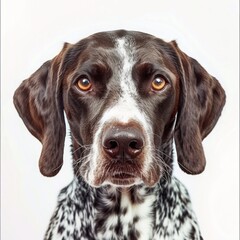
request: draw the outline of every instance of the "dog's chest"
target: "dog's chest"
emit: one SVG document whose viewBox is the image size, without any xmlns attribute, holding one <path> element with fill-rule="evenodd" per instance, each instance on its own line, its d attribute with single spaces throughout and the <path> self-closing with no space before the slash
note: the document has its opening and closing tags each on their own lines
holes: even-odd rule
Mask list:
<svg viewBox="0 0 240 240">
<path fill-rule="evenodd" d="M 147 197 L 137 196 L 132 195 L 132 193 L 128 192 L 122 192 L 119 197 L 117 201 L 110 203 L 111 201 L 105 202 L 106 206 L 112 204 L 111 208 L 112 210 L 106 208 L 104 213 L 104 209 L 102 208 L 102 212 L 97 214 L 96 222 L 100 221 L 103 228 L 97 230 L 97 239 L 101 240 L 106 239 L 115 239 L 119 240 L 123 239 L 140 240 L 148 240 L 152 239 L 153 233 L 154 216 L 153 212 L 155 201 L 155 195 L 148 195 Z"/>
</svg>

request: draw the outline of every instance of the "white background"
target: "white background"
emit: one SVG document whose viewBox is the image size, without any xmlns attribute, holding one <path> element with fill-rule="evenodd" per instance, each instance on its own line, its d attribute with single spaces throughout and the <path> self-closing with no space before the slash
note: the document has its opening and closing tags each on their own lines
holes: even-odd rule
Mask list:
<svg viewBox="0 0 240 240">
<path fill-rule="evenodd" d="M 2 0 L 2 50 L 1 121 L 2 125 L 1 202 L 1 240 L 12 240 L 21 239 L 38 240 L 42 239 L 50 218 L 55 207 L 59 190 L 70 182 L 73 175 L 71 166 L 70 143 L 67 138 L 64 159 L 65 163 L 60 173 L 55 178 L 47 178 L 40 175 L 38 168 L 38 160 L 42 146 L 26 129 L 14 108 L 12 102 L 13 93 L 23 79 L 27 78 L 45 61 L 55 56 L 60 50 L 65 41 L 73 43 L 95 32 L 122 28 L 132 30 L 138 30 L 150 33 L 168 41 L 176 39 L 181 49 L 191 56 L 197 59 L 207 70 L 219 80 L 226 91 L 227 97 L 227 103 L 216 127 L 204 142 L 207 164 L 205 172 L 197 176 L 190 176 L 180 171 L 176 164 L 175 173 L 189 189 L 202 232 L 205 240 L 233 240 L 238 239 L 239 220 L 238 214 L 239 210 L 238 202 L 239 198 L 238 180 L 239 176 L 238 138 L 239 86 L 239 77 L 238 70 L 239 66 L 238 4 L 237 0 L 222 0 L 172 1 L 152 0 L 143 1 L 137 0 L 40 0 Z"/>
</svg>

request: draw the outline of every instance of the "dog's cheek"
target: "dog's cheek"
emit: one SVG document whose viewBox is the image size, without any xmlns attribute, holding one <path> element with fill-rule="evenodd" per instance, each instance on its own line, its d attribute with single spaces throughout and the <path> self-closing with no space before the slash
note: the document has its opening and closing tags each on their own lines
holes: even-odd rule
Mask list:
<svg viewBox="0 0 240 240">
<path fill-rule="evenodd" d="M 146 174 L 143 174 L 143 181 L 147 186 L 152 187 L 159 182 L 160 177 L 161 179 L 162 173 L 161 175 L 162 171 L 161 168 L 159 164 L 154 164 L 153 163 L 154 167 L 151 167 Z"/>
<path fill-rule="evenodd" d="M 98 124 L 96 123 L 89 123 L 91 122 L 87 123 L 88 127 L 86 127 L 87 131 L 83 131 L 83 137 L 85 141 L 89 143 L 87 146 L 88 150 L 82 157 L 83 161 L 80 171 L 84 179 L 89 185 L 97 187 L 100 184 L 96 183 L 96 179 L 99 175 L 98 171 L 102 170 L 101 169 L 101 162 L 100 157 L 101 159 L 100 142 L 100 131 L 98 128 Z"/>
</svg>

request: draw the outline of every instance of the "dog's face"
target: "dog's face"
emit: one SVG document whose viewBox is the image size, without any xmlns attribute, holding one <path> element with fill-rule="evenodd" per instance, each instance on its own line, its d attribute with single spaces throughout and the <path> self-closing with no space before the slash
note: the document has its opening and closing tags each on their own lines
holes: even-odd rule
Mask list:
<svg viewBox="0 0 240 240">
<path fill-rule="evenodd" d="M 129 186 L 144 183 L 148 186 L 152 186 L 157 183 L 164 172 L 171 168 L 164 155 L 170 153 L 165 151 L 166 146 L 171 145 L 173 137 L 175 138 L 178 160 L 182 169 L 189 173 L 195 174 L 204 171 L 205 161 L 201 141 L 213 128 L 221 112 L 225 99 L 224 92 L 216 79 L 212 77 L 201 67 L 199 63 L 182 52 L 174 42 L 169 43 L 148 34 L 121 30 L 112 32 L 98 33 L 80 41 L 76 45 L 66 44 L 61 52 L 53 60 L 46 63 L 35 73 L 29 79 L 24 81 L 15 94 L 15 104 L 20 114 L 31 133 L 43 143 L 43 148 L 40 160 L 40 169 L 43 174 L 49 176 L 55 175 L 59 170 L 62 164 L 62 157 L 65 133 L 63 110 L 65 111 L 70 126 L 73 145 L 73 150 L 75 174 L 80 174 L 91 185 L 96 187 L 108 184 L 119 186 Z"/>
<path fill-rule="evenodd" d="M 73 60 L 78 63 L 63 79 L 65 89 L 64 94 L 64 107 L 70 124 L 75 145 L 74 151 L 81 146 L 85 146 L 80 157 L 81 164 L 79 164 L 81 174 L 88 183 L 95 186 L 99 186 L 106 183 L 110 183 L 118 185 L 128 185 L 144 182 L 148 185 L 154 185 L 160 177 L 162 168 L 160 156 L 157 152 L 168 136 L 163 137 L 165 129 L 170 135 L 177 110 L 179 94 L 179 76 L 170 56 L 172 50 L 166 43 L 147 35 L 130 34 L 119 37 L 112 34 L 98 34 L 91 37 L 79 54 Z M 85 40 L 74 46 L 72 52 L 76 52 L 82 47 Z M 65 59 L 64 65 L 73 65 L 67 63 L 72 56 L 71 52 Z M 165 53 L 161 53 L 161 47 L 166 49 Z"/>
</svg>

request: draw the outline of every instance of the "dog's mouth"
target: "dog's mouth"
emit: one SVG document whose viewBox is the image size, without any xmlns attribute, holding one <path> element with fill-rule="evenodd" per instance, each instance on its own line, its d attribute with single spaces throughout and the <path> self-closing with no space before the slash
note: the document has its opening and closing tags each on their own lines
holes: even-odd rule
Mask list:
<svg viewBox="0 0 240 240">
<path fill-rule="evenodd" d="M 155 168 L 150 170 L 148 173 L 144 175 L 142 170 L 137 168 L 131 170 L 130 172 L 128 167 L 120 170 L 119 169 L 111 171 L 107 171 L 104 169 L 99 169 L 95 172 L 92 184 L 92 186 L 97 187 L 99 187 L 105 185 L 112 185 L 118 187 L 123 187 L 125 188 L 130 187 L 136 185 L 146 184 L 147 186 L 152 187 L 158 182 L 161 174 L 161 169 L 158 167 Z"/>
<path fill-rule="evenodd" d="M 123 172 L 116 172 L 118 173 L 114 173 L 111 177 L 115 179 L 129 179 L 137 177 L 131 173 Z"/>
<path fill-rule="evenodd" d="M 108 184 L 112 185 L 125 187 L 134 185 L 139 183 L 141 178 L 141 175 L 139 170 L 135 165 L 135 167 L 130 165 L 123 167 L 124 166 L 115 165 L 114 167 L 110 168 L 100 168 L 95 172 L 95 176 L 94 180 L 93 185 L 98 186 L 100 186 L 104 184 Z M 108 169 L 108 171 L 105 170 Z"/>
<path fill-rule="evenodd" d="M 115 185 L 126 186 L 132 185 L 135 184 L 135 183 L 138 178 L 139 177 L 135 174 L 129 172 L 125 172 L 124 171 L 120 172 L 114 172 L 110 175 L 108 176 L 106 180 L 111 183 Z"/>
</svg>

